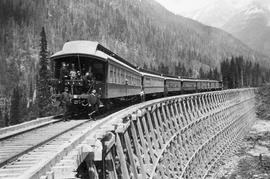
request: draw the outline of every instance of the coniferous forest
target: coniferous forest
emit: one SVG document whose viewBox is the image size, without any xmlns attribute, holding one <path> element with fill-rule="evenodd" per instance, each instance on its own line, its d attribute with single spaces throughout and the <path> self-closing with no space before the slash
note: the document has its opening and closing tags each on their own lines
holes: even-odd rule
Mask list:
<svg viewBox="0 0 270 179">
<path fill-rule="evenodd" d="M 241 56 L 237 57 L 232 57 L 221 62 L 221 71 L 224 88 L 229 89 L 235 88 L 250 87 L 257 87 L 263 85 L 261 84 L 269 83 L 270 74 L 270 70 L 262 67 L 260 66 L 259 62 L 253 63 L 250 61 L 246 60 Z"/>
<path fill-rule="evenodd" d="M 171 13 L 153 0 L 46 0 L 0 0 L 0 98 L 5 99 L 5 104 L 0 106 L 0 127 L 11 125 L 43 116 L 53 114 L 60 111 L 50 105 L 47 84 L 51 74 L 49 56 L 60 50 L 66 41 L 75 40 L 90 40 L 99 42 L 130 62 L 140 67 L 165 74 L 208 79 L 223 80 L 226 88 L 233 88 L 249 86 L 256 86 L 268 80 L 270 63 L 269 57 L 260 54 L 250 48 L 224 31 L 204 25 L 192 20 Z"/>
</svg>

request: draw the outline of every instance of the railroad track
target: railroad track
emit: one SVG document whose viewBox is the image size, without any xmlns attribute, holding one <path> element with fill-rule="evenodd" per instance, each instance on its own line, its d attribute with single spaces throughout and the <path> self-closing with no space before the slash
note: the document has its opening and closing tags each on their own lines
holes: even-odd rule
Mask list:
<svg viewBox="0 0 270 179">
<path fill-rule="evenodd" d="M 61 119 L 62 115 L 58 115 L 60 116 L 53 116 L 41 118 L 38 118 L 38 119 L 26 122 L 16 125 L 8 127 L 2 128 L 0 128 L 0 141 L 2 141 L 15 136 L 18 135 L 25 133 L 29 131 L 49 125 L 53 123 L 59 122 Z"/>
<path fill-rule="evenodd" d="M 35 129 L 30 130 L 32 131 L 25 132 L 19 135 L 15 135 L 5 140 L 0 141 L 0 167 L 2 167 L 8 163 L 12 162 L 14 160 L 20 156 L 40 146 L 66 132 L 69 130 L 78 126 L 85 122 L 85 120 L 81 120 L 79 121 L 73 121 L 65 122 L 61 121 L 56 123 L 52 123 L 49 125 Z"/>
<path fill-rule="evenodd" d="M 95 117 L 97 121 L 86 119 L 63 121 L 60 117 L 62 116 L 52 117 L 48 117 L 24 123 L 6 128 L 0 129 L 0 179 L 11 179 L 18 178 L 22 179 L 35 178 L 35 174 L 45 166 L 51 167 L 58 159 L 65 155 L 73 148 L 74 148 L 80 139 L 84 139 L 84 134 L 90 131 L 97 126 L 101 125 L 102 121 L 101 119 L 125 107 L 120 107 L 104 114 Z"/>
<path fill-rule="evenodd" d="M 69 143 L 69 139 L 78 134 L 85 128 L 89 127 L 90 120 L 72 120 L 67 122 L 61 121 L 37 128 L 23 133 L 19 132 L 19 135 L 14 135 L 4 140 L 0 141 L 0 178 L 21 178 L 25 172 L 29 169 L 38 165 L 43 162 L 60 149 L 64 144 Z"/>
</svg>

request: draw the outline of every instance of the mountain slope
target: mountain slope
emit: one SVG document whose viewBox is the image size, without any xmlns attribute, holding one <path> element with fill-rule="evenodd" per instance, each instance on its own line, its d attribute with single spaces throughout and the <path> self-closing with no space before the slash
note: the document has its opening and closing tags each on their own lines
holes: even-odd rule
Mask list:
<svg viewBox="0 0 270 179">
<path fill-rule="evenodd" d="M 223 26 L 228 20 L 229 18 L 233 16 L 236 10 L 236 8 L 231 3 L 226 0 L 211 0 L 213 1 L 209 1 L 205 2 L 205 4 L 198 8 L 194 10 L 185 12 L 182 14 L 186 17 L 188 17 L 198 21 L 204 24 L 215 27 L 219 28 Z"/>
<path fill-rule="evenodd" d="M 257 51 L 266 55 L 270 56 L 270 38 L 269 34 L 270 24 L 270 1 L 266 0 L 211 0 L 206 4 L 195 11 L 187 12 L 184 15 L 208 25 L 220 28 L 230 33 L 235 37 L 239 39 L 253 49 Z"/>
<path fill-rule="evenodd" d="M 244 9 L 233 16 L 223 27 L 225 30 L 233 34 L 233 35 L 241 40 L 254 49 L 263 53 L 269 56 L 270 56 L 270 11 L 266 8 L 262 7 L 261 5 L 255 4 L 251 4 Z"/>
<path fill-rule="evenodd" d="M 30 82 L 35 82 L 36 66 L 38 59 L 40 33 L 42 26 L 45 26 L 50 54 L 61 49 L 64 42 L 71 40 L 93 40 L 98 41 L 125 58 L 131 62 L 142 66 L 144 64 L 157 68 L 160 63 L 164 63 L 168 66 L 171 73 L 174 73 L 174 68 L 176 64 L 180 62 L 188 67 L 198 71 L 199 67 L 202 66 L 206 69 L 217 66 L 222 59 L 235 55 L 241 55 L 253 61 L 258 60 L 265 64 L 269 64 L 266 57 L 259 54 L 249 48 L 241 42 L 225 32 L 215 28 L 210 27 L 184 17 L 175 15 L 171 13 L 153 0 L 83 0 L 76 2 L 72 0 L 60 0 L 56 1 L 42 0 L 0 0 L 0 50 L 1 54 L 0 59 L 0 64 L 4 64 L 6 69 L 11 66 L 11 61 L 16 63 L 17 68 L 21 83 L 29 87 Z M 9 83 L 9 73 L 1 73 L 2 85 L 9 86 L 9 89 L 16 84 Z"/>
</svg>

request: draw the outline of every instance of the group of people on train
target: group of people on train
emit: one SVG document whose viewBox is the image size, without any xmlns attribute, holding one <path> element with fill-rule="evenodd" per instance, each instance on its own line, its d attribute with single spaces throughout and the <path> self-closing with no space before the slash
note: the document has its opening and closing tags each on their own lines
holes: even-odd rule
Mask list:
<svg viewBox="0 0 270 179">
<path fill-rule="evenodd" d="M 86 69 L 84 67 L 81 72 L 81 70 L 76 70 L 75 66 L 76 65 L 72 63 L 68 68 L 65 62 L 63 62 L 60 69 L 60 79 L 62 87 L 61 86 L 61 91 L 64 91 L 66 85 L 66 81 L 68 80 L 72 83 L 73 81 L 73 83 L 77 80 L 84 82 L 80 85 L 84 87 L 83 91 L 86 93 L 91 93 L 94 88 L 96 80 L 92 70 L 92 66 L 90 65 L 88 66 L 88 70 L 84 70 Z"/>
<path fill-rule="evenodd" d="M 72 94 L 76 94 L 76 89 L 77 91 L 79 87 L 85 93 L 89 95 L 89 104 L 94 102 L 90 101 L 94 99 L 98 100 L 92 108 L 94 109 L 92 113 L 88 115 L 90 116 L 93 113 L 97 111 L 98 111 L 99 101 L 99 97 L 97 93 L 96 95 L 95 86 L 96 80 L 92 70 L 92 66 L 88 66 L 87 70 L 85 70 L 85 66 L 80 72 L 80 70 L 76 70 L 75 65 L 76 64 L 71 64 L 67 65 L 64 61 L 61 65 L 60 72 L 60 91 L 58 91 L 62 94 L 58 97 L 61 102 L 60 106 L 64 107 L 63 108 L 63 117 L 65 121 L 69 119 L 71 116 L 70 111 L 72 111 L 71 98 Z M 83 83 L 79 86 L 67 84 L 65 83 L 68 82 L 72 84 L 76 81 L 79 81 Z"/>
</svg>

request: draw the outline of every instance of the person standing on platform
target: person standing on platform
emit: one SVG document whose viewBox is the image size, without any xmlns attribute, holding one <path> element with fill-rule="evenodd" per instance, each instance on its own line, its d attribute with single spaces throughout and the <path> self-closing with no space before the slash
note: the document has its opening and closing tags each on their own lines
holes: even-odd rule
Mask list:
<svg viewBox="0 0 270 179">
<path fill-rule="evenodd" d="M 69 73 L 67 67 L 66 68 L 66 64 L 67 63 L 63 62 L 61 67 L 60 70 L 60 76 L 61 84 L 60 82 L 61 86 L 61 92 L 63 92 L 65 88 L 65 80 L 69 77 Z"/>
<path fill-rule="evenodd" d="M 71 96 L 68 92 L 68 88 L 66 87 L 64 92 L 61 95 L 61 104 L 64 110 L 64 117 L 63 115 L 64 121 L 68 121 L 71 116 L 70 116 L 72 111 L 70 110 L 72 110 L 71 105 Z"/>
</svg>

